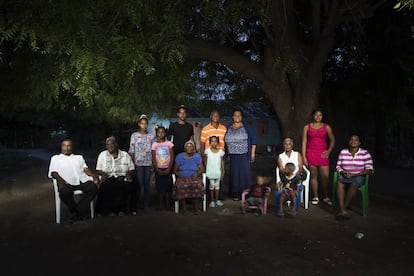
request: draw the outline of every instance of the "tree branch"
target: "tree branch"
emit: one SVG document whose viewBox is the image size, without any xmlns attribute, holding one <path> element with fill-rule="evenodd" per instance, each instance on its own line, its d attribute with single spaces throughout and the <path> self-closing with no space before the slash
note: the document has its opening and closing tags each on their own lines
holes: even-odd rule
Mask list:
<svg viewBox="0 0 414 276">
<path fill-rule="evenodd" d="M 321 0 L 315 0 L 313 1 L 309 1 L 311 2 L 312 10 L 312 31 L 313 41 L 314 43 L 318 41 L 319 41 L 319 39 L 321 28 L 321 21 L 320 23 L 321 17 Z"/>
<path fill-rule="evenodd" d="M 369 0 L 361 1 L 351 0 L 347 0 L 349 1 L 344 1 L 339 9 L 339 14 L 336 19 L 336 25 L 344 22 L 355 21 L 360 21 L 361 19 L 365 19 L 373 16 L 375 10 L 386 2 L 386 0 L 381 0 L 374 2 L 372 5 Z"/>
<path fill-rule="evenodd" d="M 324 27 L 322 31 L 320 39 L 329 35 L 333 35 L 333 33 L 335 29 L 336 23 L 335 19 L 337 15 L 338 1 L 339 0 L 334 0 L 332 1 L 328 11 L 327 17 L 325 21 Z"/>
<path fill-rule="evenodd" d="M 190 52 L 189 52 L 192 57 L 221 63 L 226 65 L 249 78 L 254 81 L 257 85 L 261 85 L 265 79 L 262 68 L 262 62 L 255 62 L 251 60 L 247 57 L 230 48 L 210 42 L 205 41 L 201 39 L 190 39 L 189 42 Z"/>
</svg>

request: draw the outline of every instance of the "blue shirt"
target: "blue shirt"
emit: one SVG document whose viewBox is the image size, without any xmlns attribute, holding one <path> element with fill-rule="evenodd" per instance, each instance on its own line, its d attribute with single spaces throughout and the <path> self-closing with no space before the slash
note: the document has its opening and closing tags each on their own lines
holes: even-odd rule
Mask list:
<svg viewBox="0 0 414 276">
<path fill-rule="evenodd" d="M 182 176 L 187 177 L 192 177 L 197 171 L 198 173 L 198 165 L 202 163 L 202 161 L 201 157 L 198 153 L 194 153 L 194 155 L 190 158 L 186 157 L 184 153 L 179 153 L 175 159 L 176 162 L 179 166 L 179 172 Z"/>
</svg>

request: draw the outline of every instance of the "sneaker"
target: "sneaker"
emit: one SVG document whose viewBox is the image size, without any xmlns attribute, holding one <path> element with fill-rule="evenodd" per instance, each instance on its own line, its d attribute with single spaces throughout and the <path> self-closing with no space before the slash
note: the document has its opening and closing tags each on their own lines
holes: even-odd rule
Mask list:
<svg viewBox="0 0 414 276">
<path fill-rule="evenodd" d="M 134 216 L 138 215 L 137 214 L 136 210 L 135 212 L 134 210 L 131 214 Z"/>
<path fill-rule="evenodd" d="M 311 202 L 313 205 L 317 205 L 319 202 L 319 198 L 317 197 L 313 197 Z"/>
<path fill-rule="evenodd" d="M 241 208 L 241 214 L 246 214 L 246 209 L 245 208 Z"/>
<path fill-rule="evenodd" d="M 285 215 L 283 211 L 284 210 L 279 210 L 277 216 L 280 217 L 284 217 Z"/>
<path fill-rule="evenodd" d="M 118 212 L 118 216 L 125 216 L 125 213 L 121 211 L 122 212 Z"/>
<path fill-rule="evenodd" d="M 216 206 L 220 207 L 224 205 L 224 204 L 221 200 L 217 200 L 215 203 Z"/>
<path fill-rule="evenodd" d="M 213 207 L 212 208 L 216 206 L 215 202 L 213 201 L 211 201 L 209 205 L 209 207 Z"/>
<path fill-rule="evenodd" d="M 331 206 L 332 204 L 332 202 L 330 198 L 329 197 L 325 197 L 323 200 L 324 203 Z"/>
<path fill-rule="evenodd" d="M 110 212 L 109 215 L 110 217 L 114 217 L 115 215 L 115 213 L 114 212 Z"/>
<path fill-rule="evenodd" d="M 261 208 L 258 208 L 256 212 L 256 216 L 261 216 L 262 215 L 262 211 Z"/>
</svg>

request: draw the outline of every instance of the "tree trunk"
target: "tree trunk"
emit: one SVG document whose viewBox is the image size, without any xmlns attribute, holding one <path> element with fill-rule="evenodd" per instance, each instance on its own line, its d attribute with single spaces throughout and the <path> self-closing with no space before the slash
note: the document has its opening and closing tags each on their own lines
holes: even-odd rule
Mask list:
<svg viewBox="0 0 414 276">
<path fill-rule="evenodd" d="M 294 139 L 296 145 L 301 144 L 301 136 L 303 128 L 310 120 L 312 111 L 315 107 L 317 102 L 317 95 L 319 87 L 318 81 L 310 79 L 304 79 L 295 91 L 288 87 L 289 86 L 279 87 L 268 83 L 262 87 L 265 93 L 275 110 L 277 115 L 282 137 L 290 137 Z M 289 98 L 282 99 L 279 95 L 289 95 Z M 286 91 L 281 91 L 283 89 Z"/>
</svg>

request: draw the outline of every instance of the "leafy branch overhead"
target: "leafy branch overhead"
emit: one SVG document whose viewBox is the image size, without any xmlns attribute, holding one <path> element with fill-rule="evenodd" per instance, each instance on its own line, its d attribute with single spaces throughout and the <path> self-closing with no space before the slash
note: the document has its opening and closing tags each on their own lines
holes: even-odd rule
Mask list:
<svg viewBox="0 0 414 276">
<path fill-rule="evenodd" d="M 97 105 L 101 109 L 113 109 L 109 116 L 123 120 L 135 114 L 149 109 L 148 103 L 160 102 L 164 97 L 166 86 L 170 93 L 182 97 L 187 78 L 187 73 L 178 69 L 182 64 L 187 49 L 181 24 L 177 17 L 168 15 L 173 11 L 173 4 L 165 5 L 164 1 L 151 1 L 151 6 L 144 1 L 2 1 L 2 21 L 0 21 L 0 49 L 3 59 L 5 53 L 18 55 L 27 49 L 46 57 L 36 60 L 41 63 L 47 62 L 47 66 L 42 67 L 42 72 L 37 72 L 40 68 L 35 64 L 30 64 L 32 72 L 51 82 L 50 91 L 45 91 L 45 87 L 25 87 L 33 93 L 33 89 L 39 88 L 43 90 L 38 101 L 46 100 L 45 94 L 56 95 L 48 105 L 56 104 L 59 99 L 59 91 L 67 91 L 83 105 L 91 107 Z M 134 112 L 129 116 L 115 110 L 122 109 L 121 103 L 125 105 L 125 98 L 129 103 L 126 109 L 130 110 L 129 106 L 134 106 Z"/>
<path fill-rule="evenodd" d="M 371 16 L 384 1 L 364 0 L 276 0 L 164 1 L 160 0 L 146 1 L 121 0 L 117 1 L 67 0 L 52 1 L 46 0 L 6 0 L 1 2 L 0 49 L 4 59 L 11 54 L 29 50 L 37 54 L 36 58 L 29 57 L 30 73 L 37 76 L 37 84 L 42 80 L 49 82 L 47 87 L 31 86 L 34 81 L 28 81 L 24 89 L 34 95 L 42 105 L 61 103 L 64 108 L 70 108 L 69 103 L 104 111 L 101 118 L 128 121 L 140 112 L 161 111 L 179 102 L 193 98 L 194 87 L 211 89 L 211 86 L 193 85 L 195 71 L 205 60 L 227 68 L 231 75 L 239 74 L 240 89 L 254 86 L 262 91 L 275 110 L 284 134 L 289 133 L 305 122 L 306 116 L 317 103 L 318 93 L 324 67 L 334 46 L 338 27 L 343 25 L 358 26 L 362 20 Z M 12 65 L 7 65 L 11 71 L 15 70 Z"/>
</svg>

